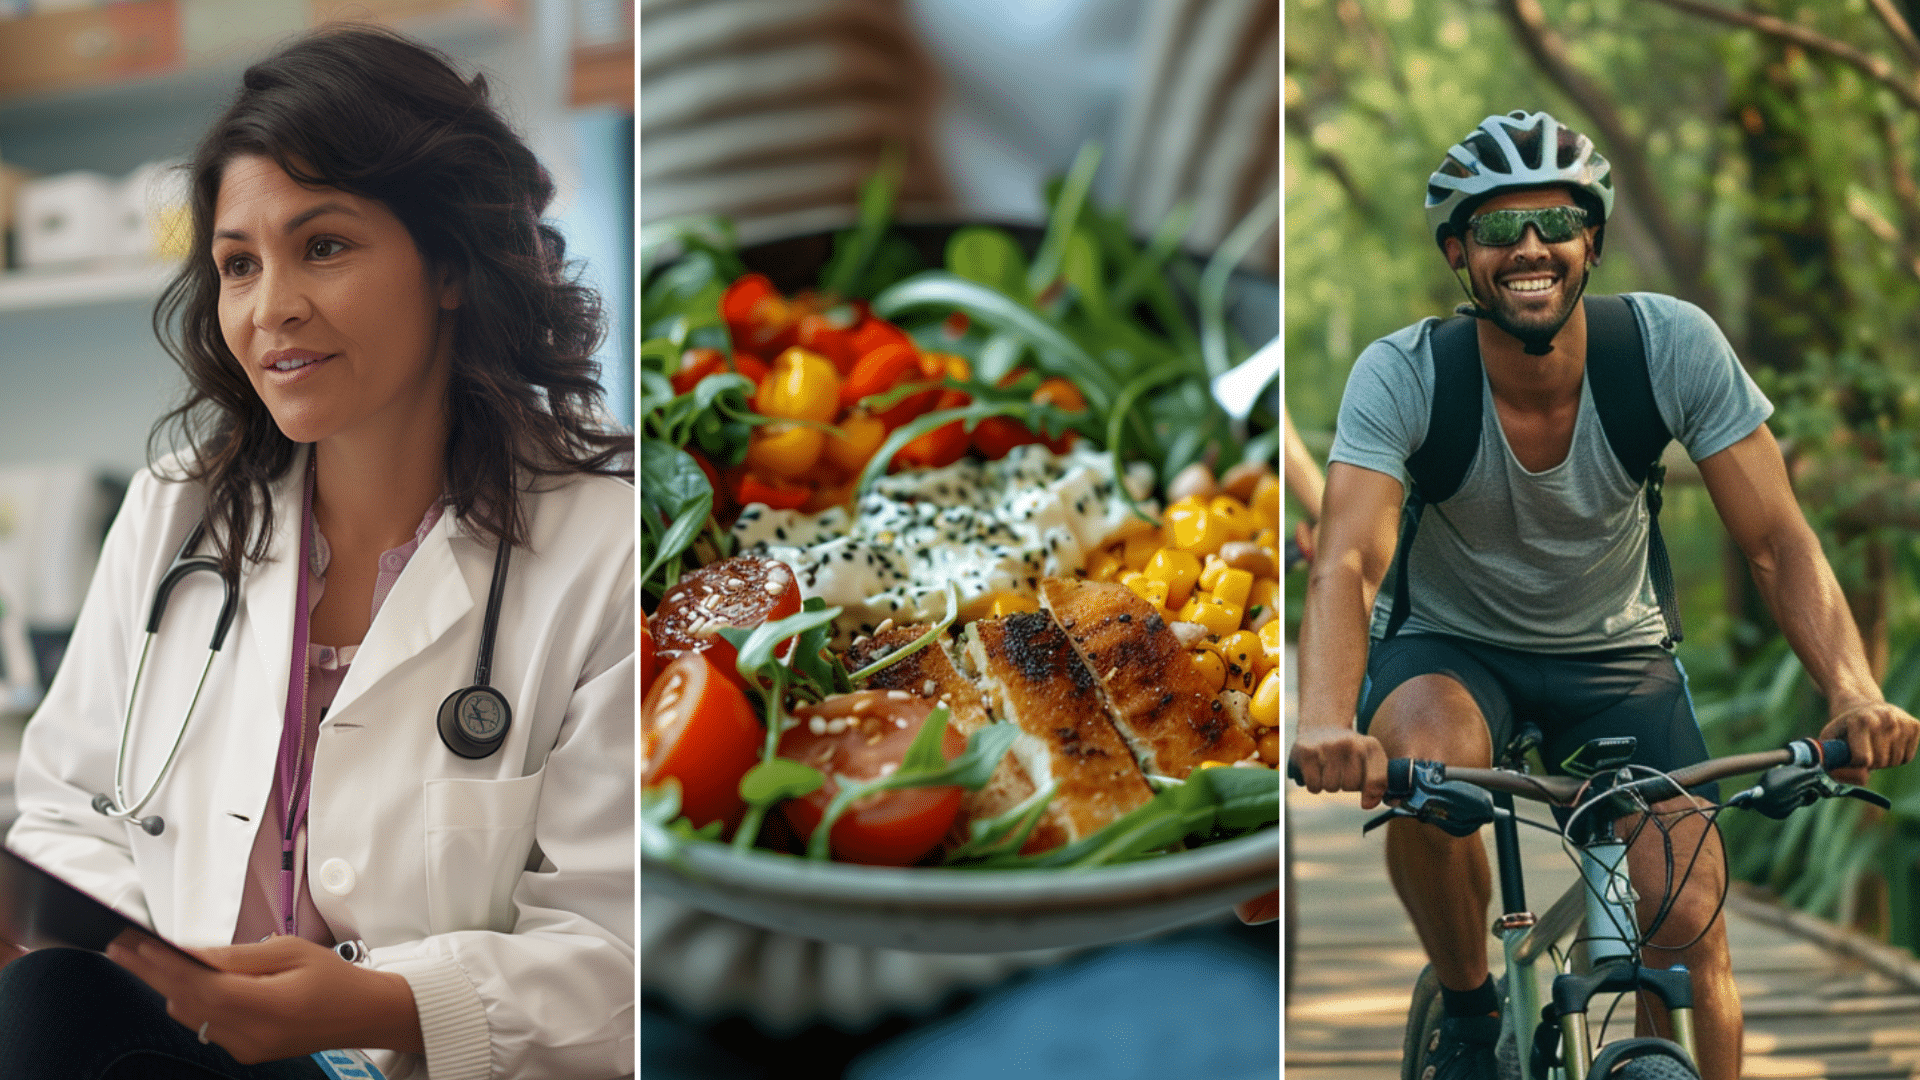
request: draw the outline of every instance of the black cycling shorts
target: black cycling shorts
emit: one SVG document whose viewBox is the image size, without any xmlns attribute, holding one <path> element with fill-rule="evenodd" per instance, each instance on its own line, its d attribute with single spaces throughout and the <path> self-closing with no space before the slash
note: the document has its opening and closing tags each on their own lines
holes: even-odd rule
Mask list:
<svg viewBox="0 0 1920 1080">
<path fill-rule="evenodd" d="M 1404 681 L 1426 674 L 1442 674 L 1461 684 L 1476 701 L 1488 725 L 1496 758 L 1522 724 L 1533 722 L 1544 736 L 1539 755 L 1550 773 L 1565 774 L 1560 764 L 1589 739 L 1632 735 L 1638 742 L 1631 762 L 1667 771 L 1702 761 L 1709 756 L 1693 710 L 1684 672 L 1674 655 L 1654 645 L 1572 654 L 1529 653 L 1448 635 L 1418 633 L 1372 642 L 1358 716 L 1357 729 L 1364 734 L 1382 701 Z M 1717 802 L 1717 783 L 1690 788 L 1696 794 Z"/>
</svg>

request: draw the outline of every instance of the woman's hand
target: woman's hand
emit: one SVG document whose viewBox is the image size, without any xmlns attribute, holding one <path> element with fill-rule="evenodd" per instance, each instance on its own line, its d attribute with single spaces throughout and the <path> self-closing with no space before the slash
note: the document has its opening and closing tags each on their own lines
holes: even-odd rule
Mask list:
<svg viewBox="0 0 1920 1080">
<path fill-rule="evenodd" d="M 409 984 L 400 976 L 350 964 L 331 950 L 298 937 L 277 936 L 261 943 L 191 950 L 215 971 L 198 966 L 155 940 L 128 936 L 110 945 L 106 954 L 165 996 L 168 1015 L 220 1046 L 246 1065 L 340 1048 L 380 1048 L 424 1052 L 417 1011 Z"/>
</svg>

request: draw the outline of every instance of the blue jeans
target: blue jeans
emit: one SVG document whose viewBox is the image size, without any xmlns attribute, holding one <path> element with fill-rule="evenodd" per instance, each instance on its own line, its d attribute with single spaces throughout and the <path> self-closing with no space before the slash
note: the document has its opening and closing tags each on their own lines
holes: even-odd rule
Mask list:
<svg viewBox="0 0 1920 1080">
<path fill-rule="evenodd" d="M 643 1006 L 640 1074 L 650 1080 L 753 1080 L 794 1075 L 794 1061 L 809 1061 L 810 1075 L 858 1080 L 973 1080 L 978 1077 L 1045 1078 L 1049 1080 L 1164 1080 L 1168 1077 L 1203 1076 L 1211 1080 L 1273 1080 L 1279 1073 L 1280 970 L 1276 923 L 1257 928 L 1207 926 L 1152 940 L 1116 946 L 1049 968 L 1023 974 L 917 1027 L 895 1020 L 866 1035 L 852 1037 L 819 1027 L 790 1040 L 768 1040 L 737 1019 L 702 1028 L 674 1017 L 665 1007 L 649 1002 Z"/>
<path fill-rule="evenodd" d="M 199 1043 L 195 1033 L 167 1015 L 164 997 L 102 954 L 76 949 L 42 949 L 20 957 L 0 971 L 0 1076 L 10 1080 L 314 1080 L 326 1074 L 307 1056 L 249 1066 L 240 1064 L 218 1045 Z"/>
</svg>

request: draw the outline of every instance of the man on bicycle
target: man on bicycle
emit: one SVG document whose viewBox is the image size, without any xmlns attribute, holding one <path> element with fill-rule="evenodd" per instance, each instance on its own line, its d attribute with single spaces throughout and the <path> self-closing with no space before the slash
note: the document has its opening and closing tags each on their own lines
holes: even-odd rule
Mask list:
<svg viewBox="0 0 1920 1080">
<path fill-rule="evenodd" d="M 1608 165 L 1588 140 L 1542 113 L 1491 116 L 1449 152 L 1427 187 L 1427 223 L 1454 272 L 1466 274 L 1472 323 L 1428 319 L 1372 343 L 1356 361 L 1342 401 L 1299 642 L 1300 722 L 1292 759 L 1309 791 L 1359 791 L 1366 809 L 1383 800 L 1387 759 L 1404 756 L 1484 768 L 1521 723 L 1537 724 L 1550 769 L 1593 737 L 1634 735 L 1637 762 L 1667 771 L 1707 757 L 1671 641 L 1679 636 L 1669 589 L 1652 587 L 1647 487 L 1658 466 L 1621 457 L 1622 429 L 1651 428 L 1685 446 L 1787 639 L 1829 704 L 1823 737 L 1844 739 L 1863 770 L 1907 763 L 1914 754 L 1920 723 L 1882 698 L 1838 584 L 1794 497 L 1777 443 L 1763 422 L 1772 410 L 1708 315 L 1685 301 L 1649 293 L 1581 300 L 1614 200 Z M 1485 955 L 1490 879 L 1482 841 L 1396 818 L 1386 838 L 1389 872 L 1442 985 L 1446 1011 L 1436 1079 L 1492 1076 L 1498 1005 Z M 1652 966 L 1684 965 L 1692 972 L 1702 1076 L 1715 1080 L 1738 1077 L 1742 1018 L 1716 904 L 1725 885 L 1718 843 L 1692 815 L 1673 826 L 1672 865 L 1686 867 L 1707 847 L 1645 953 Z M 1668 855 L 1652 829 L 1628 856 L 1638 893 L 1659 903 Z M 1641 398 L 1610 391 L 1600 401 L 1646 401 L 1602 416 L 1596 394 L 1642 365 Z M 1424 492 L 1433 468 L 1420 449 L 1459 445 L 1453 477 Z M 1403 507 L 1424 509 L 1402 544 Z M 1681 811 L 1694 804 L 1684 797 L 1657 804 L 1656 811 Z"/>
</svg>

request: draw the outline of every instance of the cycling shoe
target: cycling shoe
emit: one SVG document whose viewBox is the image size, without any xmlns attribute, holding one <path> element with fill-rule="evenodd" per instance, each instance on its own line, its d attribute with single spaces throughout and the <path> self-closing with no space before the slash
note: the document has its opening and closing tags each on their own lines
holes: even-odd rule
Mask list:
<svg viewBox="0 0 1920 1080">
<path fill-rule="evenodd" d="M 1482 1017 L 1450 1017 L 1442 1019 L 1431 1035 L 1420 1080 L 1494 1080 L 1497 1074 L 1495 1047 L 1501 1031 L 1501 1017 L 1495 1015 Z"/>
</svg>

